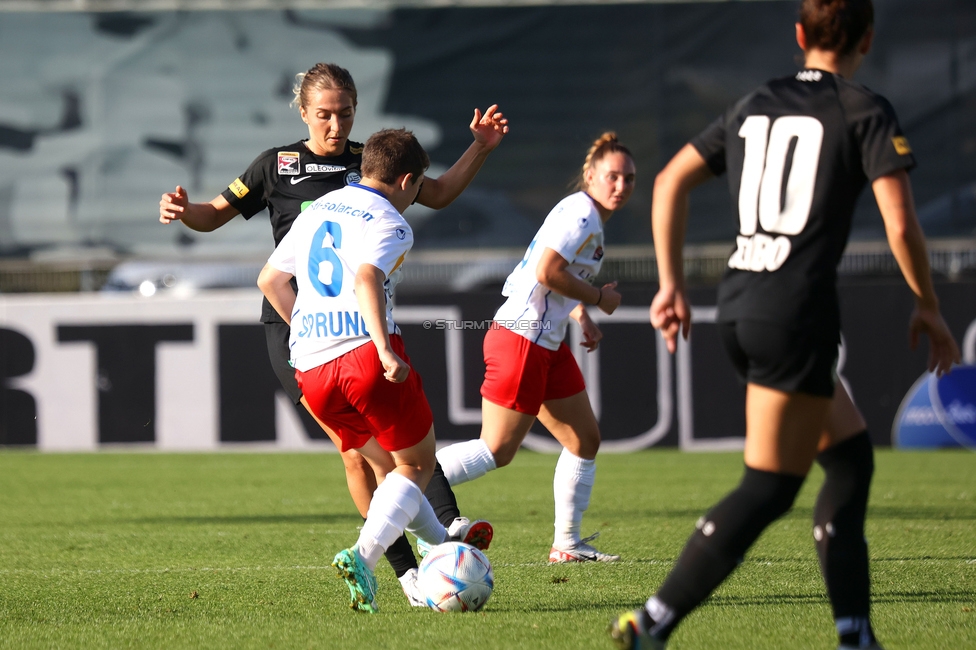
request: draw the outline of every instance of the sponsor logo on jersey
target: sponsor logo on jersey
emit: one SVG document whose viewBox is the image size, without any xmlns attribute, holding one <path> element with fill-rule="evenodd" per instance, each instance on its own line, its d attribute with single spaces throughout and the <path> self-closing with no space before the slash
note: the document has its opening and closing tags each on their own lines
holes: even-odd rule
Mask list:
<svg viewBox="0 0 976 650">
<path fill-rule="evenodd" d="M 346 167 L 341 165 L 320 164 L 313 163 L 307 163 L 305 166 L 305 173 L 325 173 L 346 171 Z"/>
<path fill-rule="evenodd" d="M 279 175 L 299 175 L 300 171 L 300 167 L 299 162 L 300 158 L 298 152 L 278 152 L 277 157 L 277 170 Z"/>
<path fill-rule="evenodd" d="M 896 136 L 891 139 L 897 155 L 908 155 L 912 153 L 912 150 L 906 137 L 902 136 Z"/>
<path fill-rule="evenodd" d="M 249 193 L 249 188 L 237 177 L 229 186 L 230 191 L 239 199 L 243 199 L 242 198 Z"/>
<path fill-rule="evenodd" d="M 358 183 L 362 178 L 359 170 L 352 169 L 348 171 L 345 176 L 344 179 L 345 184 L 348 185 L 354 183 Z"/>
<path fill-rule="evenodd" d="M 819 82 L 823 77 L 822 71 L 816 70 L 804 70 L 799 72 L 798 72 L 795 78 L 799 81 L 806 82 Z"/>
<path fill-rule="evenodd" d="M 592 259 L 597 261 L 601 260 L 604 255 L 604 250 L 602 246 L 598 246 L 595 250 Z"/>
<path fill-rule="evenodd" d="M 406 235 L 406 231 L 405 230 L 401 228 L 397 228 L 395 231 L 396 237 L 401 240 L 404 240 Z"/>
<path fill-rule="evenodd" d="M 355 154 L 353 155 L 358 155 L 362 154 L 364 147 L 362 146 L 356 147 L 350 146 L 350 153 Z"/>
<path fill-rule="evenodd" d="M 343 214 L 348 214 L 355 217 L 360 217 L 367 221 L 374 219 L 374 216 L 369 212 L 343 203 L 325 202 L 324 204 L 320 203 L 319 206 L 327 211 Z"/>
<path fill-rule="evenodd" d="M 296 185 L 312 177 L 309 175 L 305 175 L 307 176 L 303 176 L 290 179 L 290 184 L 292 185 Z"/>
</svg>

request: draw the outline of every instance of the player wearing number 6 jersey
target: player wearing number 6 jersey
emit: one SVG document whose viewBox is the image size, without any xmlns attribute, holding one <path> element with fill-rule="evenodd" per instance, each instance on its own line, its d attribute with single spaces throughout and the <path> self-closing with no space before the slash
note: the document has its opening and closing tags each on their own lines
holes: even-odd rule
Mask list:
<svg viewBox="0 0 976 650">
<path fill-rule="evenodd" d="M 160 221 L 166 224 L 179 220 L 195 231 L 209 232 L 221 227 L 240 213 L 247 220 L 267 209 L 276 246 L 302 210 L 324 194 L 359 181 L 363 145 L 349 140 L 357 109 L 357 89 L 349 71 L 332 63 L 319 63 L 298 76 L 294 100 L 308 129 L 309 138 L 286 146 L 269 149 L 259 155 L 243 174 L 209 203 L 192 203 L 182 187 L 162 195 L 160 203 Z M 483 113 L 477 109 L 469 126 L 475 141 L 449 170 L 438 178 L 427 178 L 416 199 L 419 204 L 438 209 L 450 204 L 472 180 L 487 157 L 508 131 L 507 120 L 493 105 Z M 270 361 L 285 393 L 298 405 L 307 402 L 295 380 L 293 368 L 289 364 L 289 328 L 266 300 L 261 309 Z M 383 465 L 371 467 L 357 451 L 342 452 L 348 488 L 358 510 L 364 517 L 377 482 L 393 465 L 391 458 Z M 405 536 L 390 547 L 387 556 L 413 606 L 426 606 L 416 586 L 417 561 Z M 449 525 L 459 514 L 456 500 L 443 474 L 437 467 L 427 490 L 440 520 Z M 322 427 L 336 445 L 341 446 L 333 431 Z"/>
<path fill-rule="evenodd" d="M 940 314 L 929 271 L 925 243 L 914 209 L 907 172 L 915 163 L 889 102 L 850 80 L 870 48 L 873 35 L 872 0 L 802 0 L 796 34 L 807 67 L 792 77 L 770 81 L 743 99 L 676 154 L 657 178 L 651 215 L 661 287 L 651 306 L 651 319 L 674 352 L 679 331 L 687 338 L 692 319 L 685 297 L 681 257 L 690 189 L 713 176 L 727 172 L 740 231 L 719 290 L 719 326 L 725 346 L 746 386 L 745 474 L 739 486 L 700 519 L 670 575 L 645 607 L 611 621 L 610 633 L 620 648 L 662 648 L 673 629 L 731 573 L 764 529 L 789 510 L 814 460 L 822 465 L 826 476 L 814 510 L 813 535 L 842 648 L 880 648 L 870 622 L 870 580 L 864 522 L 873 467 L 873 451 L 864 420 L 834 373 L 841 330 L 835 272 L 847 241 L 855 201 L 869 181 L 882 214 L 890 246 L 917 301 L 909 325 L 913 346 L 922 332 L 931 340 L 929 368 L 943 374 L 959 359 L 959 351 Z"/>
<path fill-rule="evenodd" d="M 357 545 L 338 554 L 333 563 L 350 588 L 353 609 L 376 612 L 374 567 L 382 554 L 407 529 L 429 544 L 442 544 L 448 535 L 423 493 L 435 469 L 433 418 L 418 374 L 413 372 L 392 315 L 392 297 L 401 263 L 413 244 L 413 231 L 400 213 L 415 200 L 430 160 L 413 135 L 403 129 L 382 131 L 369 138 L 363 151 L 362 180 L 318 199 L 297 218 L 262 270 L 258 283 L 267 299 L 290 328 L 291 357 L 298 383 L 311 411 L 339 437 L 342 451 L 357 449 L 372 464 L 382 464 L 390 453 L 396 466 L 375 490 Z M 479 535 L 490 530 L 486 522 L 464 523 L 451 532 L 468 542 L 484 547 Z M 297 278 L 297 296 L 290 282 Z"/>
</svg>

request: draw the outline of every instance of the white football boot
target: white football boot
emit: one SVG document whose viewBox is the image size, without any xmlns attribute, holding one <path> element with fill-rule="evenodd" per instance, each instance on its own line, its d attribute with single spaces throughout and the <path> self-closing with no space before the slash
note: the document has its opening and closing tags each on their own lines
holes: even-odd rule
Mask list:
<svg viewBox="0 0 976 650">
<path fill-rule="evenodd" d="M 584 538 L 577 544 L 569 548 L 564 549 L 553 546 L 550 551 L 548 563 L 552 564 L 582 562 L 615 562 L 620 560 L 620 556 L 612 554 L 604 553 L 596 549 L 588 543 L 599 537 L 599 532 L 588 537 Z"/>
<path fill-rule="evenodd" d="M 427 607 L 426 599 L 421 592 L 418 585 L 418 570 L 415 568 L 411 568 L 403 575 L 398 578 L 404 593 L 412 607 Z"/>
</svg>

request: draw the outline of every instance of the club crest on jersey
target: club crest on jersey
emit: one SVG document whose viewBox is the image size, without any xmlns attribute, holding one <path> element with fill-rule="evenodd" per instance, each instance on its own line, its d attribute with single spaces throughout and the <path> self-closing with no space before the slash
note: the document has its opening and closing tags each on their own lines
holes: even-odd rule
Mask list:
<svg viewBox="0 0 976 650">
<path fill-rule="evenodd" d="M 344 179 L 345 184 L 348 185 L 354 183 L 358 183 L 362 178 L 359 170 L 352 169 L 348 171 L 345 176 Z"/>
<path fill-rule="evenodd" d="M 347 167 L 340 165 L 321 164 L 313 163 L 307 163 L 305 166 L 305 173 L 328 173 L 345 171 Z"/>
<path fill-rule="evenodd" d="M 298 152 L 278 152 L 277 157 L 277 170 L 279 175 L 299 175 L 300 171 L 300 167 L 299 162 L 300 158 Z"/>
<path fill-rule="evenodd" d="M 578 225 L 581 229 L 585 229 L 586 228 L 588 223 L 588 219 L 585 217 L 580 217 L 578 220 Z"/>
<path fill-rule="evenodd" d="M 404 240 L 406 235 L 406 231 L 405 230 L 401 228 L 397 228 L 395 231 L 396 237 L 401 240 Z"/>
<path fill-rule="evenodd" d="M 602 246 L 598 246 L 594 251 L 592 259 L 596 261 L 600 261 L 604 255 L 604 250 Z"/>
</svg>

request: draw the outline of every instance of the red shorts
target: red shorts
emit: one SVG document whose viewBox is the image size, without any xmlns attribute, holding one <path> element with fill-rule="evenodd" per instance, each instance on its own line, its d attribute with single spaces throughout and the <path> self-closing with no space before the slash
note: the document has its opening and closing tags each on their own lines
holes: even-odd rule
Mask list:
<svg viewBox="0 0 976 650">
<path fill-rule="evenodd" d="M 312 412 L 338 435 L 342 443 L 342 451 L 361 448 L 372 437 L 387 451 L 396 451 L 414 446 L 427 436 L 433 423 L 432 413 L 424 393 L 421 378 L 412 368 L 405 382 L 397 384 L 386 380 L 374 343 L 371 341 L 331 361 L 304 372 L 296 370 L 296 379 Z M 391 335 L 391 347 L 398 356 L 410 365 L 401 336 Z"/>
<path fill-rule="evenodd" d="M 492 327 L 487 333 L 484 340 L 485 378 L 481 388 L 481 395 L 490 402 L 525 414 L 538 415 L 541 405 L 545 401 L 573 396 L 585 390 L 585 383 L 576 360 L 565 343 L 553 351 L 531 342 L 526 338 L 503 327 Z"/>
</svg>

